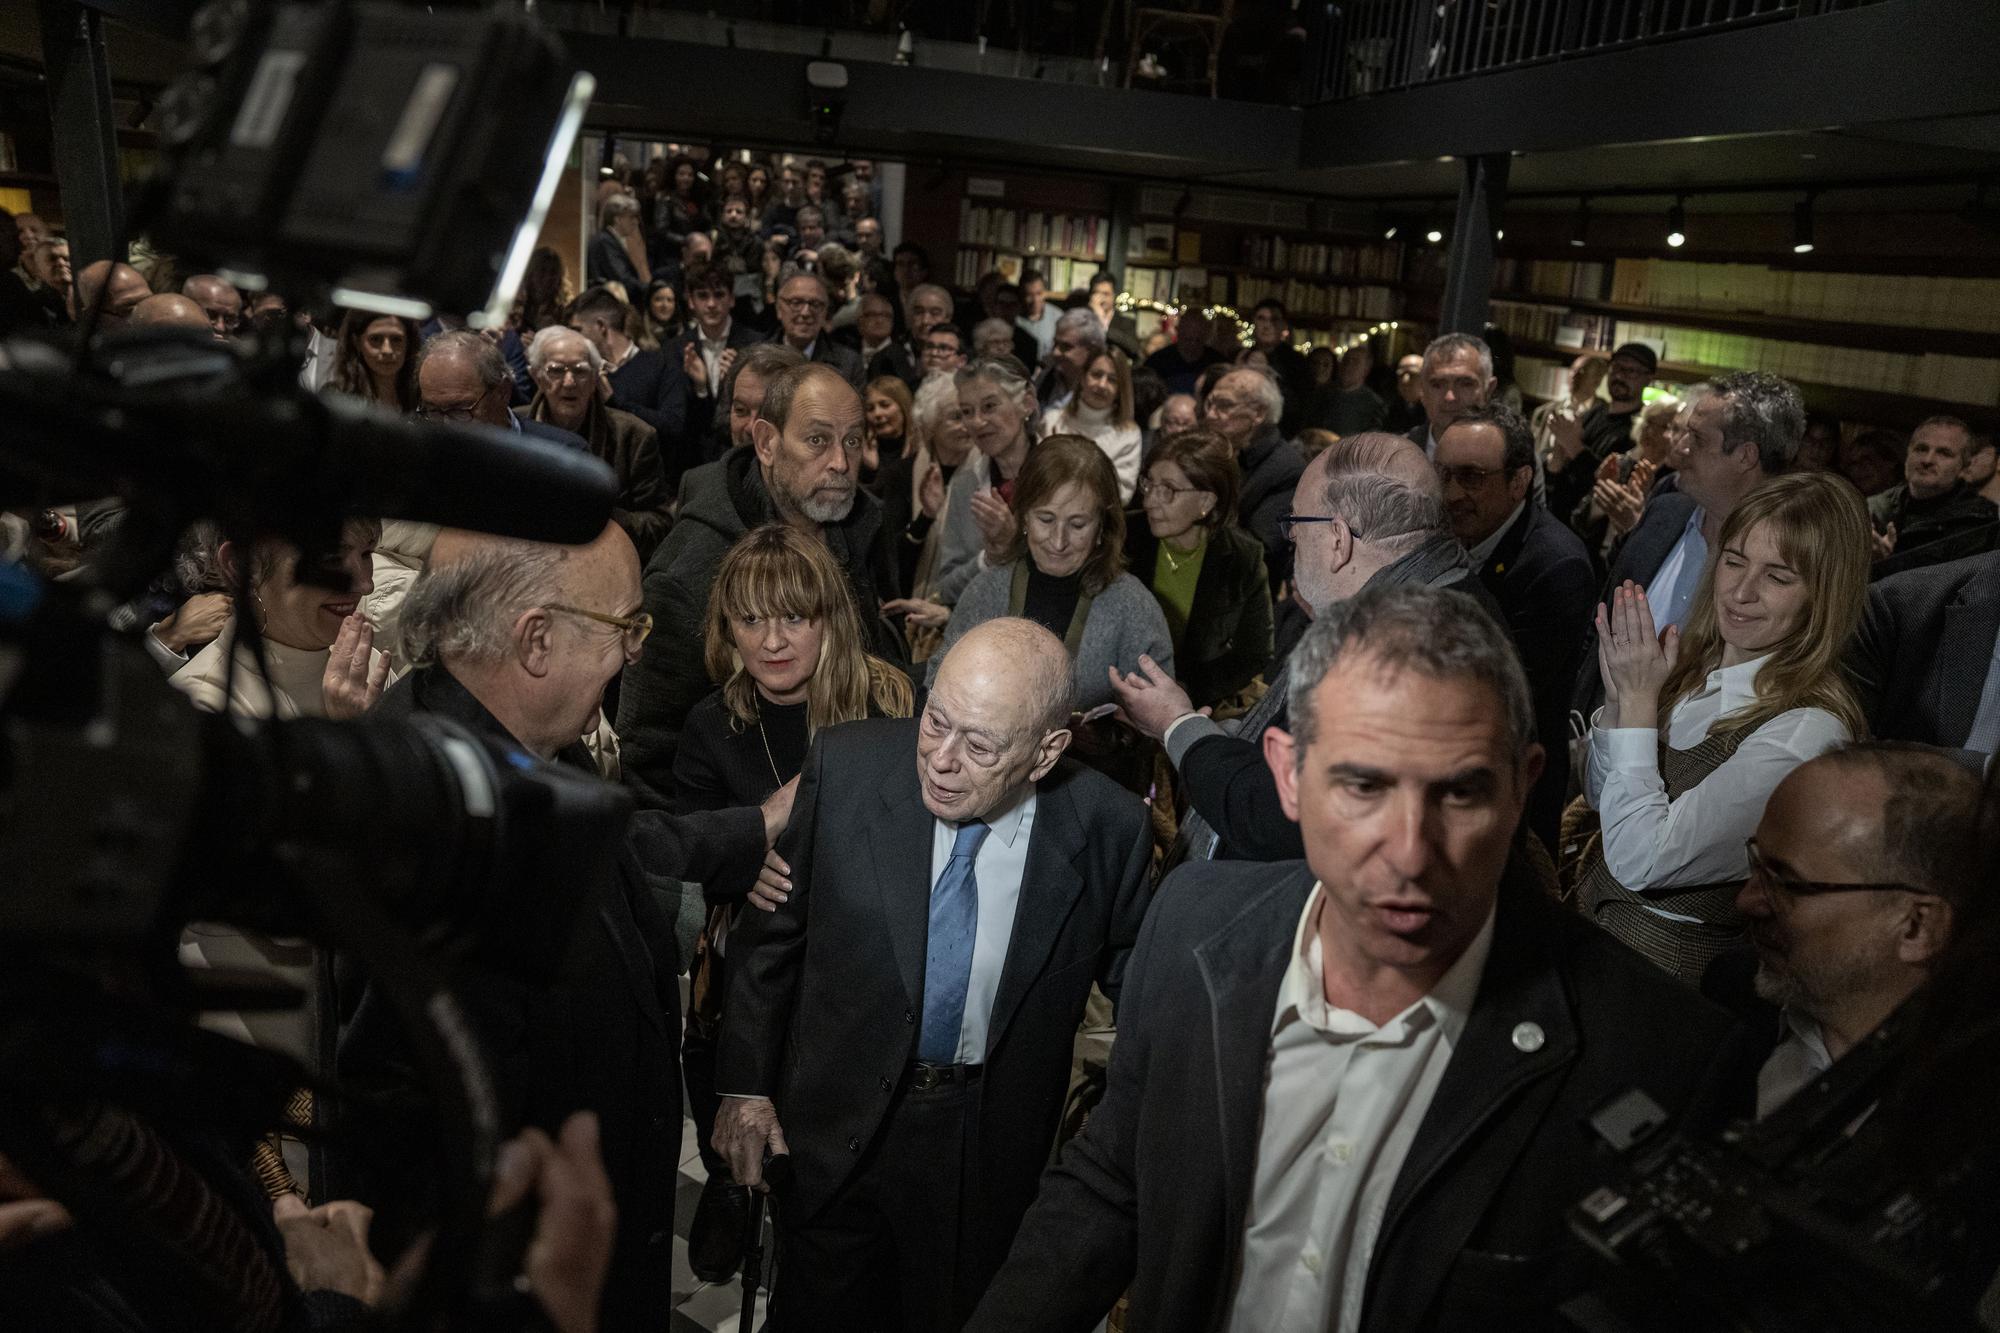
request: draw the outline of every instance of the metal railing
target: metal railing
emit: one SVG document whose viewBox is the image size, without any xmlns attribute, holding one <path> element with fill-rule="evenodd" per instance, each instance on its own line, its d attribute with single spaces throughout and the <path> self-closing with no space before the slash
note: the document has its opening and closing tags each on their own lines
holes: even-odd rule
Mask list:
<svg viewBox="0 0 2000 1333">
<path fill-rule="evenodd" d="M 1750 25 L 1802 19 L 1879 2 L 1875 0 L 1341 0 L 1313 6 L 1316 32 L 1305 81 L 1305 102 L 1337 101 L 1623 47 L 1689 37 Z"/>
</svg>

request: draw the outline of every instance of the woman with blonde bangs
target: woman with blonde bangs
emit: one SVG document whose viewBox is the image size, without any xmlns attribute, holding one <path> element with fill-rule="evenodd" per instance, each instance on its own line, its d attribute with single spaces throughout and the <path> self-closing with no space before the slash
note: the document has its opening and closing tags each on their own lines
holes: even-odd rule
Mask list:
<svg viewBox="0 0 2000 1333">
<path fill-rule="evenodd" d="M 674 760 L 671 808 L 677 813 L 757 805 L 798 776 L 812 738 L 824 728 L 870 716 L 908 717 L 914 706 L 912 683 L 895 665 L 868 653 L 847 580 L 824 543 L 784 523 L 752 529 L 725 554 L 711 591 L 705 630 L 706 666 L 720 687 L 691 710 Z M 683 1049 L 685 1083 L 708 1176 L 688 1235 L 690 1265 L 704 1281 L 727 1281 L 740 1262 L 748 1199 L 710 1143 L 719 1102 L 715 1085 L 715 1044 L 725 992 L 729 925 L 745 900 L 710 894 L 710 913 L 692 966 L 692 1000 Z M 764 911 L 776 908 L 753 893 L 748 900 Z"/>
<path fill-rule="evenodd" d="M 1607 699 L 1591 723 L 1585 795 L 1601 816 L 1601 833 L 1585 848 L 1576 879 L 1579 909 L 1657 964 L 1694 985 L 1713 958 L 1743 941 L 1746 929 L 1733 899 L 1749 872 L 1748 840 L 1773 789 L 1795 766 L 1866 733 L 1862 711 L 1841 669 L 1841 656 L 1861 617 L 1869 569 L 1869 527 L 1865 508 L 1853 487 L 1826 473 L 1791 473 L 1767 480 L 1730 511 L 1687 617 L 1687 631 L 1657 635 L 1644 590 L 1628 580 L 1598 612 L 1599 662 Z"/>
<path fill-rule="evenodd" d="M 1063 404 L 1045 409 L 1042 419 L 1042 435 L 1073 434 L 1093 440 L 1106 455 L 1117 474 L 1121 504 L 1131 504 L 1139 477 L 1143 443 L 1142 428 L 1136 419 L 1130 363 L 1123 352 L 1114 347 L 1094 354 L 1075 393 Z"/>
</svg>

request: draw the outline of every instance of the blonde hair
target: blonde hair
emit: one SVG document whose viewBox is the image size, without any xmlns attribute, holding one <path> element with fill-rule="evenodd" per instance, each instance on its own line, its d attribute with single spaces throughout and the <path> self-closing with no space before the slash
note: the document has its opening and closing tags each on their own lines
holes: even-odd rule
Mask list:
<svg viewBox="0 0 2000 1333">
<path fill-rule="evenodd" d="M 1085 376 L 1098 359 L 1105 359 L 1111 361 L 1116 387 L 1116 397 L 1112 410 L 1112 423 L 1120 428 L 1136 425 L 1130 362 L 1123 351 L 1113 346 L 1095 350 L 1085 368 Z M 1073 394 L 1061 413 L 1061 423 L 1066 425 L 1074 419 L 1073 414 L 1081 404 L 1080 394 Z"/>
<path fill-rule="evenodd" d="M 1792 708 L 1817 707 L 1836 716 L 1855 740 L 1866 736 L 1866 717 L 1843 671 L 1843 654 L 1862 616 L 1870 567 L 1870 523 L 1861 495 L 1843 478 L 1824 472 L 1785 473 L 1763 482 L 1736 505 L 1725 522 L 1689 609 L 1677 663 L 1662 687 L 1661 716 L 1694 691 L 1720 666 L 1723 648 L 1715 599 L 1715 577 L 1724 548 L 1739 546 L 1755 526 L 1769 523 L 1781 558 L 1799 574 L 1807 589 L 1803 622 L 1773 649 L 1757 675 L 1755 700 L 1739 713 L 1720 719 L 1719 728 L 1749 730 Z"/>
<path fill-rule="evenodd" d="M 730 624 L 743 616 L 797 616 L 821 625 L 821 654 L 807 685 L 807 732 L 868 716 L 871 705 L 884 716 L 908 717 L 914 710 L 911 682 L 899 668 L 866 651 L 862 628 L 845 576 L 823 542 L 781 522 L 752 529 L 727 552 L 717 572 L 708 602 L 704 645 L 706 671 L 719 683 L 732 728 L 739 732 L 758 722 L 757 689 L 736 648 Z"/>
</svg>

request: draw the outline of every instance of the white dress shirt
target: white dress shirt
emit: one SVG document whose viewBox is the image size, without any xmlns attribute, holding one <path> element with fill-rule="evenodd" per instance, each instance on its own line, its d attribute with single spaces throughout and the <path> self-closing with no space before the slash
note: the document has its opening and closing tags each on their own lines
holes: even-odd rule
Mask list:
<svg viewBox="0 0 2000 1333">
<path fill-rule="evenodd" d="M 1848 729 L 1835 715 L 1819 708 L 1796 708 L 1768 720 L 1741 743 L 1732 756 L 1694 788 L 1669 802 L 1658 765 L 1658 729 L 1604 726 L 1602 708 L 1592 719 L 1586 771 L 1586 796 L 1600 816 L 1607 869 L 1627 889 L 1690 887 L 1747 879 L 1746 841 L 1754 832 L 1771 792 L 1795 767 L 1849 740 Z M 1668 745 L 1677 750 L 1689 750 L 1704 741 L 1718 721 L 1754 703 L 1756 678 L 1768 655 L 1710 673 L 1702 686 L 1674 706 L 1668 724 Z M 1648 909 L 1675 920 L 1690 920 L 1642 901 Z"/>
<path fill-rule="evenodd" d="M 1787 1008 L 1781 1012 L 1786 1033 L 1760 1069 L 1757 1084 L 1756 1115 L 1761 1120 L 1815 1079 L 1829 1070 L 1833 1062 L 1826 1047 L 1821 1029 L 1816 1020 Z"/>
<path fill-rule="evenodd" d="M 966 998 L 955 1063 L 980 1065 L 985 1061 L 994 1004 L 1016 916 L 1037 803 L 1033 788 L 1005 812 L 988 817 L 989 835 L 981 842 L 974 864 L 978 903 L 977 925 Z M 960 825 L 934 819 L 931 879 L 933 893 L 950 859 Z"/>
<path fill-rule="evenodd" d="M 1659 630 L 1663 631 L 1668 625 L 1682 625 L 1706 563 L 1709 547 L 1701 529 L 1706 512 L 1697 507 L 1690 515 L 1681 535 L 1646 588 L 1647 601 Z"/>
<path fill-rule="evenodd" d="M 697 323 L 695 331 L 696 346 L 704 364 L 706 375 L 705 385 L 697 392 L 699 396 L 710 396 L 718 391 L 720 381 L 719 366 L 720 358 L 728 348 L 728 339 L 733 327 L 733 318 L 726 320 L 719 338 L 710 340 Z"/>
<path fill-rule="evenodd" d="M 1273 1026 L 1252 1195 L 1227 1333 L 1351 1333 L 1358 1328 L 1372 1253 L 1395 1182 L 1470 1014 L 1492 941 L 1493 915 L 1430 993 L 1379 1028 L 1358 1014 L 1330 1007 L 1326 1002 L 1319 922 L 1326 894 L 1316 885 L 1299 922 L 1291 964 L 1282 980 Z"/>
<path fill-rule="evenodd" d="M 1469 549 L 1468 553 L 1474 570 L 1482 569 L 1506 534 L 1519 519 L 1529 501 L 1524 500 L 1513 509 L 1502 523 L 1488 537 Z"/>
</svg>

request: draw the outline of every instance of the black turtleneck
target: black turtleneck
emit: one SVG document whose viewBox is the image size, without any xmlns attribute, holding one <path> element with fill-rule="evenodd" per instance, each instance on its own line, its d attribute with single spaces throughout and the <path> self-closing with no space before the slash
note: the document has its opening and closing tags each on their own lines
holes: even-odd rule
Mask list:
<svg viewBox="0 0 2000 1333">
<path fill-rule="evenodd" d="M 1066 639 L 1081 593 L 1081 573 L 1058 577 L 1043 574 L 1030 558 L 1029 571 L 1022 615 L 1048 629 L 1060 639 Z"/>
</svg>

